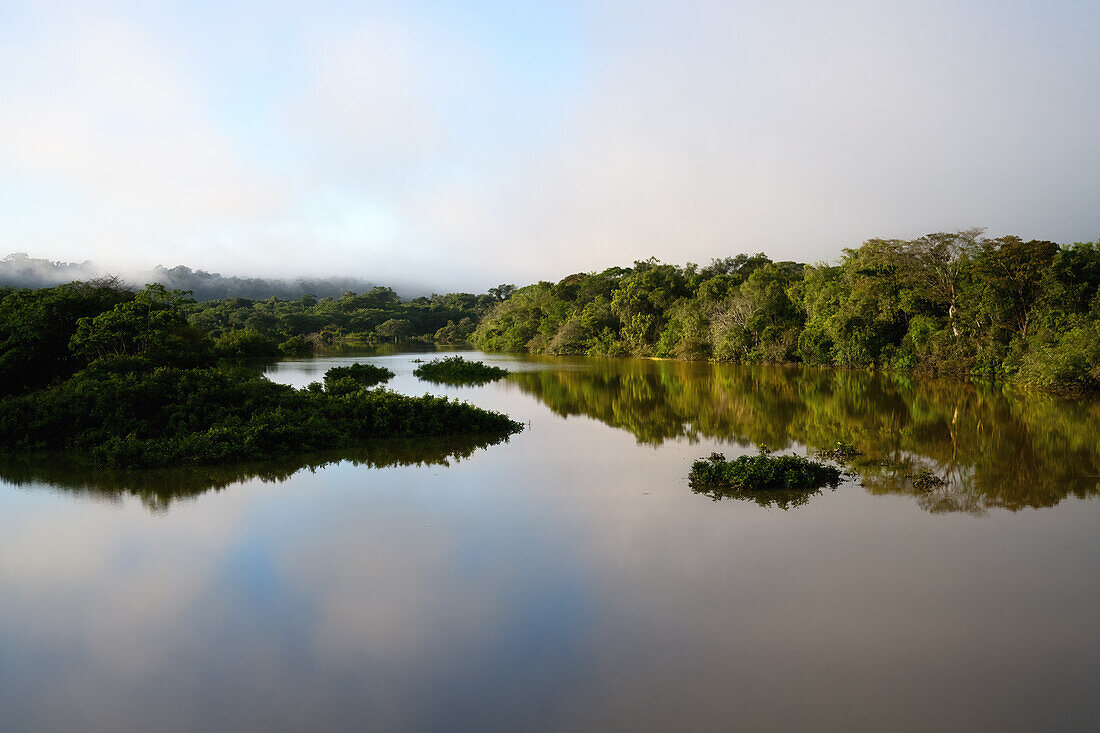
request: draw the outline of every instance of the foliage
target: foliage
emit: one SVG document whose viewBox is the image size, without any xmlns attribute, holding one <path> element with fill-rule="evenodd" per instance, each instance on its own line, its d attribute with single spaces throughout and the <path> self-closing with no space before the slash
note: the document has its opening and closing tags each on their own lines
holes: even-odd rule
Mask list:
<svg viewBox="0 0 1100 733">
<path fill-rule="evenodd" d="M 387 369 L 361 363 L 326 373 L 326 385 L 299 390 L 270 382 L 258 371 L 217 362 L 219 356 L 273 356 L 276 342 L 251 327 L 226 330 L 213 341 L 184 315 L 194 303 L 183 293 L 152 284 L 135 294 L 121 290 L 116 282 L 65 285 L 51 290 L 6 292 L 0 304 L 5 350 L 0 363 L 15 394 L 0 401 L 0 451 L 73 451 L 105 465 L 131 467 L 218 463 L 262 459 L 327 449 L 351 450 L 366 439 L 484 433 L 509 434 L 522 428 L 506 416 L 438 397 L 407 397 L 383 390 L 365 389 L 394 375 Z M 56 356 L 63 345 L 69 353 Z"/>
<path fill-rule="evenodd" d="M 924 492 L 938 488 L 946 484 L 946 481 L 938 476 L 929 469 L 921 469 L 915 474 L 910 474 L 906 477 L 911 479 L 915 489 Z"/>
<path fill-rule="evenodd" d="M 558 283 L 542 282 L 521 288 L 493 307 L 480 321 L 469 340 L 481 349 L 553 354 L 634 355 L 756 363 L 794 363 L 1001 378 L 1050 391 L 1100 390 L 1100 360 L 1095 329 L 1100 317 L 1100 242 L 1063 245 L 1015 237 L 983 238 L 981 229 L 929 234 L 914 240 L 873 239 L 846 251 L 838 265 L 773 262 L 762 254 L 715 260 L 706 267 L 666 265 L 653 259 L 635 262 L 633 267 L 570 275 Z"/>
<path fill-rule="evenodd" d="M 275 339 L 264 335 L 252 328 L 228 330 L 222 333 L 214 342 L 214 349 L 219 356 L 233 358 L 268 358 L 277 356 L 280 352 L 280 346 Z"/>
<path fill-rule="evenodd" d="M 393 372 L 387 368 L 365 363 L 358 363 L 350 365 L 333 367 L 326 371 L 324 378 L 324 386 L 327 391 L 333 392 L 337 385 L 343 385 L 342 389 L 346 391 L 361 387 L 372 387 L 387 381 L 395 376 Z"/>
<path fill-rule="evenodd" d="M 757 497 L 765 504 L 776 503 L 783 508 L 804 503 L 810 494 L 826 486 L 834 486 L 839 482 L 840 472 L 837 468 L 792 455 L 773 456 L 764 447 L 756 456 L 742 456 L 733 460 L 726 460 L 723 454 L 715 453 L 708 458 L 695 461 L 688 476 L 693 491 L 706 494 L 716 500 L 726 497 Z"/>
<path fill-rule="evenodd" d="M 140 343 L 138 304 L 112 313 L 78 337 L 83 349 L 74 355 L 45 332 L 29 333 L 22 317 L 52 309 L 62 331 L 81 317 L 96 317 L 132 296 L 118 288 L 99 289 L 102 302 L 61 289 L 0 292 L 0 338 L 5 339 L 0 366 L 6 392 L 17 392 L 71 374 L 93 358 L 142 351 L 159 364 L 170 351 L 181 365 L 208 350 L 194 335 L 202 331 L 214 340 L 215 355 L 233 357 L 279 354 L 298 355 L 332 347 L 414 339 L 456 344 L 468 342 L 487 350 L 554 354 L 651 356 L 750 363 L 798 363 L 1001 379 L 1048 391 L 1090 391 L 1100 389 L 1100 355 L 1095 334 L 1100 317 L 1100 241 L 1064 245 L 1010 236 L 986 239 L 980 229 L 928 234 L 913 240 L 871 239 L 847 251 L 837 264 L 774 262 L 761 253 L 716 259 L 707 265 L 667 265 L 654 259 L 518 288 L 503 283 L 482 294 L 452 293 L 403 301 L 390 287 L 376 287 L 361 293 L 346 291 L 340 296 L 254 299 L 236 296 L 194 304 L 166 289 L 147 291 L 146 315 L 167 318 L 180 309 L 197 331 L 152 329 L 176 344 Z M 42 371 L 28 367 L 40 350 L 56 361 Z M 166 310 L 156 301 L 179 299 Z M 171 282 L 200 283 L 192 277 Z"/>
<path fill-rule="evenodd" d="M 578 368 L 514 372 L 508 380 L 561 416 L 584 416 L 631 433 L 641 444 L 657 446 L 669 441 L 723 441 L 744 446 L 765 443 L 786 451 L 831 450 L 840 442 L 863 451 L 843 463 L 857 474 L 870 492 L 910 494 L 930 512 L 983 511 L 993 508 L 1020 509 L 1055 505 L 1069 497 L 1086 498 L 1100 496 L 1100 401 L 1038 393 L 994 384 L 914 377 L 902 372 L 823 369 L 804 366 L 783 367 L 628 359 L 599 359 Z M 939 491 L 916 493 L 907 475 L 929 467 L 949 482 Z"/>
<path fill-rule="evenodd" d="M 307 356 L 314 354 L 314 346 L 312 342 L 301 336 L 292 336 L 278 345 L 278 353 L 284 356 Z"/>
<path fill-rule="evenodd" d="M 479 361 L 468 361 L 460 356 L 454 356 L 441 359 L 437 359 L 420 365 L 414 370 L 414 375 L 427 381 L 454 384 L 475 384 L 489 382 L 506 376 L 509 372 L 503 368 L 487 365 Z"/>
<path fill-rule="evenodd" d="M 840 477 L 840 471 L 834 467 L 812 461 L 802 457 L 789 455 L 774 456 L 764 449 L 757 455 L 740 457 L 731 461 L 718 452 L 708 458 L 694 461 L 689 478 L 694 486 L 737 491 L 765 491 L 773 489 L 811 489 L 837 483 Z"/>
<path fill-rule="evenodd" d="M 238 297 L 189 304 L 186 308 L 189 322 L 217 339 L 224 334 L 241 330 L 254 331 L 278 344 L 279 352 L 288 355 L 310 354 L 314 348 L 419 339 L 447 343 L 460 343 L 466 340 L 482 317 L 500 299 L 492 294 L 453 293 L 402 301 L 391 288 L 375 287 L 363 293 L 347 291 L 338 297 L 315 297 L 307 295 L 291 299 L 272 297 L 261 299 Z"/>
<path fill-rule="evenodd" d="M 95 316 L 78 319 L 76 330 L 70 340 L 70 347 L 75 354 L 88 362 L 98 359 L 129 357 L 139 357 L 157 365 L 192 366 L 209 365 L 214 361 L 214 346 L 205 334 L 187 322 L 182 308 L 190 299 L 181 291 L 168 291 L 162 285 L 152 284 L 137 293 L 133 297 Z"/>
<path fill-rule="evenodd" d="M 124 290 L 116 278 L 106 278 L 82 283 L 73 283 L 46 289 L 0 291 L 0 394 L 14 394 L 45 385 L 57 379 L 68 377 L 87 363 L 86 357 L 71 352 L 69 342 L 80 319 L 96 316 L 132 298 L 133 294 Z"/>
<path fill-rule="evenodd" d="M 98 362 L 56 387 L 0 401 L 0 450 L 76 450 L 106 465 L 128 467 L 215 463 L 259 459 L 334 448 L 351 448 L 369 438 L 430 436 L 463 433 L 515 433 L 523 427 L 503 415 L 437 396 L 409 397 L 383 390 L 339 390 L 335 392 L 300 390 L 268 381 L 258 372 L 247 369 L 157 367 L 150 370 L 141 359 L 128 359 Z"/>
<path fill-rule="evenodd" d="M 464 317 L 457 323 L 453 320 L 449 320 L 447 324 L 435 332 L 433 339 L 436 343 L 445 344 L 457 344 L 466 343 L 475 330 L 476 326 L 475 322 L 469 317 Z"/>
</svg>

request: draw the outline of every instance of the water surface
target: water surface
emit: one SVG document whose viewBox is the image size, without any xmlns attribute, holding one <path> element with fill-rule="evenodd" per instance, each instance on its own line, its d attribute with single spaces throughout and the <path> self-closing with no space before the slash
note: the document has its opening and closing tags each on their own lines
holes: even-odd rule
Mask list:
<svg viewBox="0 0 1100 733">
<path fill-rule="evenodd" d="M 439 387 L 412 377 L 414 353 L 281 362 L 268 375 L 279 382 L 307 385 L 334 364 L 366 359 L 393 368 L 398 392 L 448 394 L 508 413 L 529 427 L 503 443 L 480 438 L 377 442 L 349 455 L 291 456 L 265 464 L 146 473 L 94 471 L 23 459 L 0 462 L 0 730 L 487 730 L 1094 729 L 1100 706 L 1093 690 L 1100 675 L 1100 405 L 892 375 L 629 360 L 536 359 L 475 355 L 517 373 L 480 387 Z M 764 443 L 774 450 L 807 454 L 841 439 L 865 452 L 844 482 L 791 509 L 693 494 L 686 482 L 691 460 L 718 450 L 731 458 Z M 908 477 L 925 467 L 946 480 L 937 490 L 919 492 Z"/>
</svg>

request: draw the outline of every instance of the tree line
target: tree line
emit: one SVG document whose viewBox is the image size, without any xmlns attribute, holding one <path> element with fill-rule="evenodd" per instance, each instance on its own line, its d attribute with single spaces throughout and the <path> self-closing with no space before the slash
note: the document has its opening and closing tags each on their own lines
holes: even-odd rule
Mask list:
<svg viewBox="0 0 1100 733">
<path fill-rule="evenodd" d="M 650 259 L 596 273 L 573 274 L 556 283 L 540 282 L 517 290 L 481 319 L 470 341 L 482 349 L 550 354 L 625 355 L 775 364 L 784 363 L 897 370 L 1002 379 L 1050 390 L 1094 390 L 1100 388 L 1100 241 L 1067 245 L 1010 236 L 987 239 L 979 229 L 925 235 L 914 240 L 874 239 L 844 253 L 838 264 L 808 264 L 771 260 L 762 253 L 717 259 L 705 266 L 676 266 Z"/>
<path fill-rule="evenodd" d="M 309 353 L 317 349 L 340 345 L 360 345 L 397 342 L 412 339 L 448 344 L 466 343 L 485 314 L 510 294 L 512 286 L 502 285 L 483 294 L 454 293 L 402 300 L 392 288 L 376 286 L 364 293 L 346 291 L 341 296 L 318 298 L 310 294 L 291 300 L 272 297 L 261 300 L 234 298 L 190 303 L 186 309 L 190 322 L 212 336 L 223 353 L 245 356 Z"/>
<path fill-rule="evenodd" d="M 454 293 L 404 300 L 388 286 L 324 297 L 307 294 L 294 298 L 226 298 L 196 302 L 180 292 L 173 307 L 225 357 L 265 357 L 304 353 L 339 345 L 362 345 L 415 339 L 446 344 L 470 343 L 487 350 L 563 355 L 627 355 L 699 360 L 870 368 L 999 379 L 1053 391 L 1100 390 L 1100 241 L 1065 245 L 1010 236 L 990 238 L 973 229 L 924 236 L 913 240 L 873 239 L 845 252 L 835 265 L 774 261 L 761 253 L 716 259 L 707 265 L 670 265 L 653 259 L 522 287 L 500 285 L 483 294 Z M 119 280 L 102 279 L 56 287 L 39 298 L 32 290 L 1 288 L 0 337 L 18 342 L 20 329 L 51 328 L 26 324 L 56 322 L 61 330 L 125 297 Z M 46 380 L 72 367 L 75 357 L 66 338 L 55 343 L 46 338 L 29 377 Z M 20 358 L 0 352 L 0 373 L 19 369 Z M 88 343 L 102 357 L 111 346 Z M 164 297 L 176 291 L 159 286 Z"/>
</svg>

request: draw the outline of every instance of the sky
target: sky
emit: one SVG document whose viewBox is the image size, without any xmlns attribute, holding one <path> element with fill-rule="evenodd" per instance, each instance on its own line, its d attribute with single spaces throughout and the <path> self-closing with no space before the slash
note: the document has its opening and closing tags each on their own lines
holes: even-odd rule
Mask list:
<svg viewBox="0 0 1100 733">
<path fill-rule="evenodd" d="M 1100 4 L 1094 0 L 905 2 L 647 0 L 312 2 L 0 0 L 0 250 L 63 261 L 91 260 L 118 272 L 177 265 L 245 276 L 347 276 L 479 292 L 502 281 L 523 284 L 655 257 L 675 264 L 761 251 L 776 259 L 831 261 L 869 237 L 913 237 L 970 227 L 1067 243 L 1100 238 Z"/>
</svg>

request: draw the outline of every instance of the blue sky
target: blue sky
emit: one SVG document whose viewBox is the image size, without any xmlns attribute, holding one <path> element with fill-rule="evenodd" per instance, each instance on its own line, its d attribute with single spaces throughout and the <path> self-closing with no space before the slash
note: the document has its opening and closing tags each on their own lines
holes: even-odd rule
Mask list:
<svg viewBox="0 0 1100 733">
<path fill-rule="evenodd" d="M 174 264 L 247 275 L 355 275 L 383 282 L 418 282 L 441 290 L 548 279 L 650 257 L 699 262 L 744 251 L 809 261 L 828 260 L 870 236 L 903 237 L 972 226 L 1065 242 L 1100 238 L 1100 6 L 1093 2 L 617 2 L 243 2 L 0 2 L 0 248 L 65 261 L 91 259 L 118 271 Z"/>
</svg>

